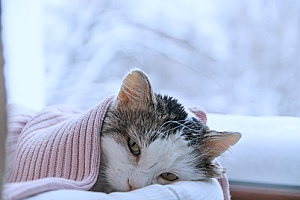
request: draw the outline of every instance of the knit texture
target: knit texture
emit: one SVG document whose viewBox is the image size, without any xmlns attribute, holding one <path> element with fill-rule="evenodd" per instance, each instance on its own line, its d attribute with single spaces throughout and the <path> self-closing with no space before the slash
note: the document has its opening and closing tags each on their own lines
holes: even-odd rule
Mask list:
<svg viewBox="0 0 300 200">
<path fill-rule="evenodd" d="M 112 97 L 108 97 L 92 109 L 82 114 L 77 110 L 70 107 L 50 107 L 36 114 L 29 112 L 24 109 L 19 110 L 15 107 L 10 109 L 12 113 L 9 118 L 9 126 L 10 132 L 7 143 L 8 158 L 5 182 L 8 183 L 4 188 L 4 194 L 6 199 L 21 199 L 31 195 L 51 190 L 60 189 L 72 189 L 89 190 L 94 184 L 98 176 L 100 161 L 100 132 L 105 114 L 112 100 Z"/>
<path fill-rule="evenodd" d="M 37 194 L 48 191 L 62 189 L 66 189 L 89 190 L 95 183 L 99 172 L 100 160 L 100 134 L 105 115 L 113 100 L 112 96 L 107 98 L 91 109 L 83 113 L 72 107 L 49 107 L 38 113 L 34 113 L 19 106 L 10 106 L 8 122 L 9 132 L 6 145 L 7 153 L 6 172 L 4 190 L 4 199 L 22 199 Z M 228 181 L 225 175 L 219 182 L 223 190 L 225 200 L 230 199 Z M 206 117 L 204 112 L 194 107 L 192 111 L 201 118 Z"/>
</svg>

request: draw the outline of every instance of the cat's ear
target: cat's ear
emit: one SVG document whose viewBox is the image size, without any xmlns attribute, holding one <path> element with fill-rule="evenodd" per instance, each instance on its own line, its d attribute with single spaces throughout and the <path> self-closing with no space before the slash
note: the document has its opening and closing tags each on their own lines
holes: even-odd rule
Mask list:
<svg viewBox="0 0 300 200">
<path fill-rule="evenodd" d="M 189 107 L 188 109 L 193 113 L 199 118 L 200 118 L 203 123 L 206 124 L 207 120 L 207 118 L 206 114 L 204 110 L 197 106 L 193 106 L 195 107 Z"/>
<path fill-rule="evenodd" d="M 205 144 L 202 144 L 199 150 L 208 154 L 211 159 L 213 159 L 219 156 L 229 149 L 232 146 L 238 142 L 241 137 L 241 133 L 237 132 L 219 132 L 212 130 L 208 130 L 206 133 L 206 139 L 204 143 Z"/>
<path fill-rule="evenodd" d="M 147 77 L 142 71 L 138 70 L 132 70 L 124 79 L 121 88 L 116 99 L 115 105 L 119 108 L 134 108 L 146 106 L 154 106 L 155 97 L 154 96 L 151 85 L 148 78 Z"/>
</svg>

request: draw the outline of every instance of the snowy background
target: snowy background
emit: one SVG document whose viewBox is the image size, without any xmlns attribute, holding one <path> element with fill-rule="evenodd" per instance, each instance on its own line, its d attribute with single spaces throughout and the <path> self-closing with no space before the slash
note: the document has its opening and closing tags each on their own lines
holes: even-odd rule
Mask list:
<svg viewBox="0 0 300 200">
<path fill-rule="evenodd" d="M 254 0 L 242 1 L 235 0 L 223 1 L 214 0 L 210 1 L 171 1 L 149 0 L 144 1 L 90 0 L 67 0 L 55 2 L 48 0 L 46 4 L 46 38 L 46 62 L 49 94 L 48 103 L 71 103 L 87 108 L 109 94 L 117 92 L 121 80 L 130 68 L 139 67 L 149 74 L 155 91 L 172 95 L 178 97 L 183 103 L 200 105 L 209 112 L 250 115 L 281 115 L 300 116 L 300 1 L 279 1 L 270 0 L 266 1 Z"/>
<path fill-rule="evenodd" d="M 43 70 L 41 89 L 30 96 L 44 93 L 46 104 L 70 103 L 87 109 L 107 95 L 117 92 L 123 78 L 130 68 L 136 67 L 143 69 L 149 76 L 155 91 L 178 97 L 185 105 L 200 105 L 209 113 L 226 113 L 226 114 L 300 116 L 300 0 L 222 0 L 193 1 L 193 0 L 144 0 L 144 1 L 122 0 L 45 0 L 45 1 L 9 0 L 9 2 L 20 2 L 13 7 L 15 17 L 21 12 L 16 12 L 17 7 L 24 10 L 24 17 L 33 15 L 30 8 L 24 7 L 21 2 L 39 2 L 41 14 L 24 23 L 23 33 L 36 27 L 37 24 L 42 25 L 43 47 L 43 62 L 33 63 L 40 58 L 41 52 L 32 63 L 37 66 L 35 71 Z M 23 74 L 28 68 L 22 66 L 18 74 Z M 22 51 L 29 52 L 30 48 Z M 34 76 L 27 79 L 34 79 Z"/>
</svg>

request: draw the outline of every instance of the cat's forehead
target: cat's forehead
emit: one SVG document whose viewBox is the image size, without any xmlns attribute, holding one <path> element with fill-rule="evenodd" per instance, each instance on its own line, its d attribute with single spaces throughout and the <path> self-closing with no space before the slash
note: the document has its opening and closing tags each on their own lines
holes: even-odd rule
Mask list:
<svg viewBox="0 0 300 200">
<path fill-rule="evenodd" d="M 132 110 L 120 108 L 111 110 L 106 121 L 105 132 L 104 134 L 116 133 L 121 135 L 115 137 L 122 137 L 126 138 L 129 137 L 138 142 L 146 146 L 159 138 L 167 138 L 172 135 L 177 134 L 180 130 L 181 137 L 188 141 L 188 143 L 193 145 L 199 142 L 199 137 L 207 127 L 193 113 L 189 111 L 173 97 L 165 96 L 156 93 L 155 97 L 156 99 L 154 107 L 144 105 L 146 107 Z"/>
</svg>

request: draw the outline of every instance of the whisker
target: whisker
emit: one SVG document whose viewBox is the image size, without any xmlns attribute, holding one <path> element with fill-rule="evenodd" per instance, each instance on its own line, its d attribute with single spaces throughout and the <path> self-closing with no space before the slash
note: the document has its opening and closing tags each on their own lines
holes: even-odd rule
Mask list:
<svg viewBox="0 0 300 200">
<path fill-rule="evenodd" d="M 185 128 L 191 131 L 198 132 L 201 130 L 199 127 L 200 126 L 195 126 L 198 124 L 194 123 L 191 124 L 191 126 L 189 126 L 186 124 L 191 123 L 191 121 L 184 120 L 180 120 L 178 121 L 168 121 L 163 124 L 159 129 L 159 132 L 162 134 L 164 134 L 169 131 L 171 131 L 177 129 L 185 129 Z M 160 130 L 165 129 L 167 125 L 175 125 L 173 124 L 178 125 L 179 125 L 179 126 L 166 130 L 162 132 Z M 197 127 L 199 128 L 196 128 L 190 127 L 193 126 Z M 185 123 L 182 123 L 183 122 Z"/>
</svg>

